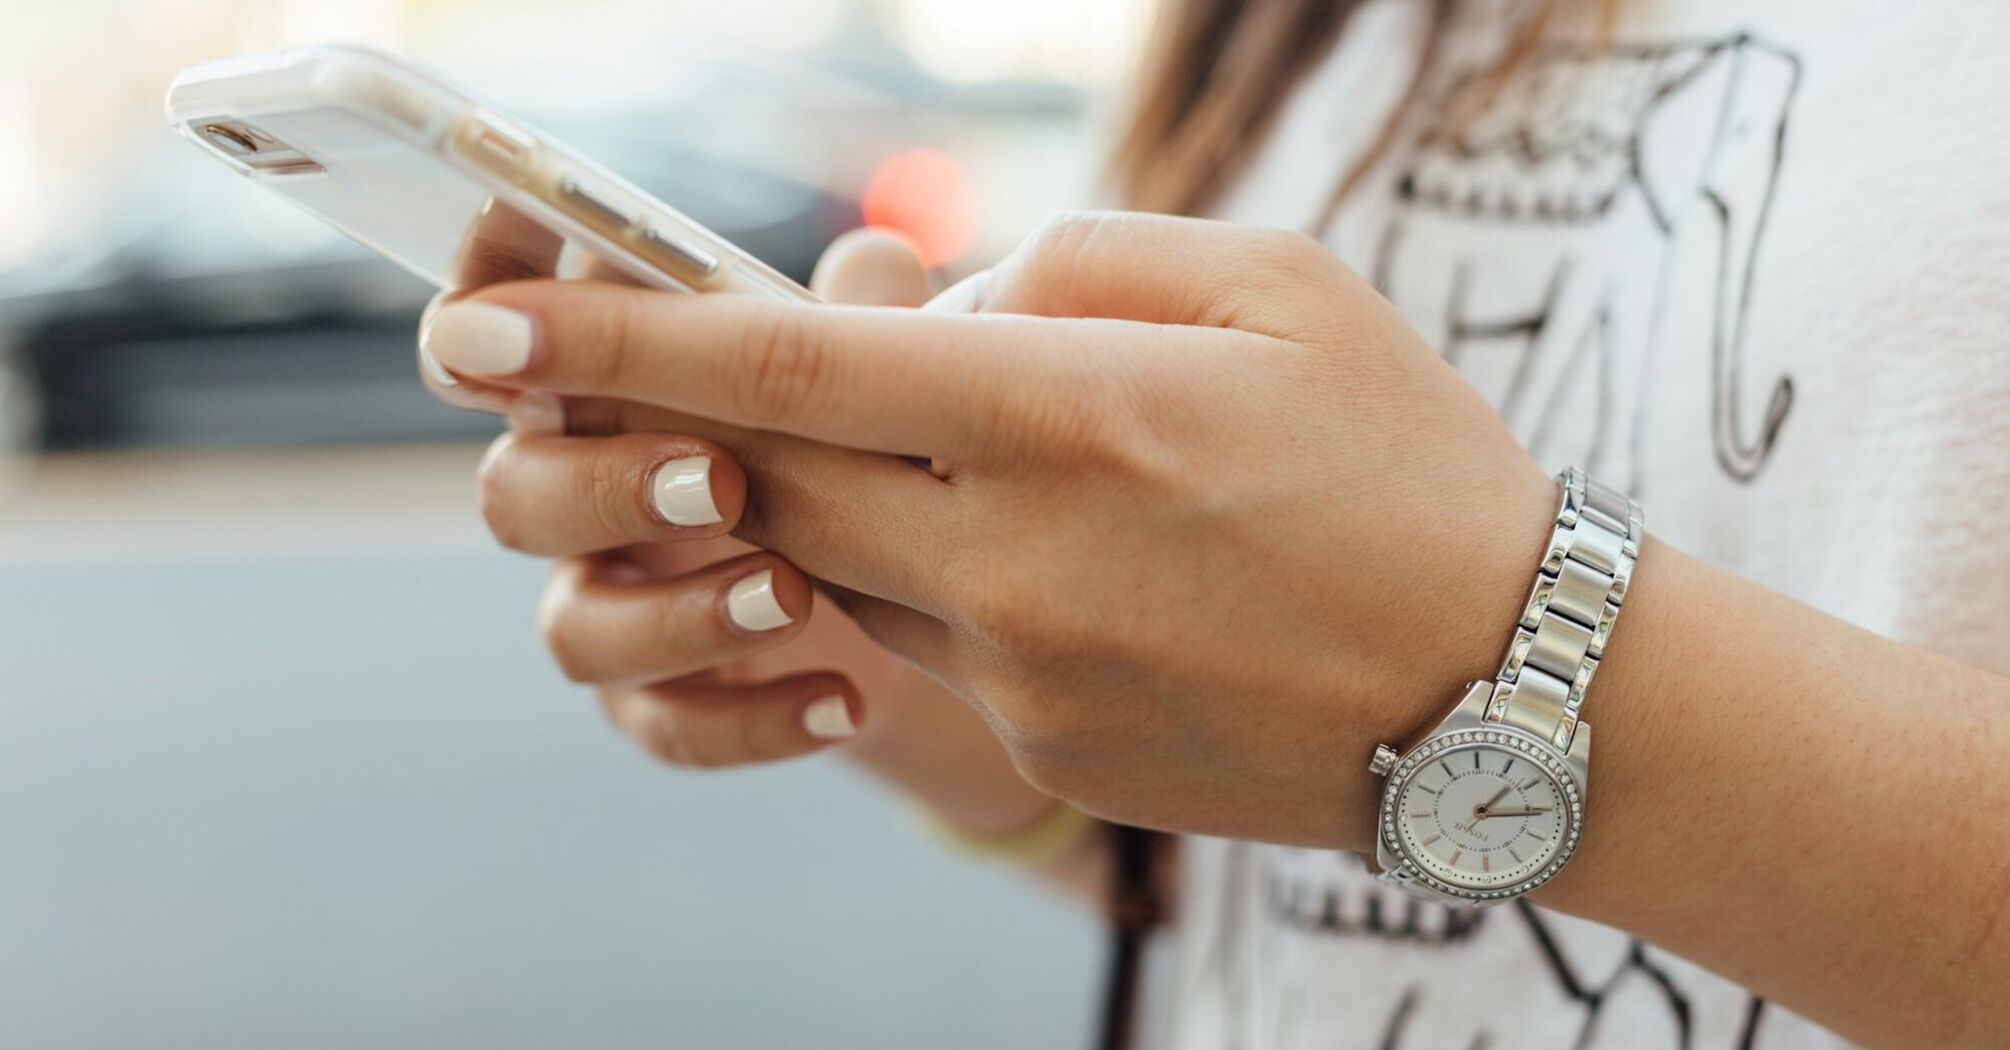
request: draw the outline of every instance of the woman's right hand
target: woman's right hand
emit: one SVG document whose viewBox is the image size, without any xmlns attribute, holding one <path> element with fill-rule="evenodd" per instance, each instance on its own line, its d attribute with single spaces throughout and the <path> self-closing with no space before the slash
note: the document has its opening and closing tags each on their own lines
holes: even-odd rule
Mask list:
<svg viewBox="0 0 2010 1050">
<path fill-rule="evenodd" d="M 513 431 L 499 438 L 483 461 L 481 488 L 485 515 L 498 539 L 513 550 L 557 559 L 539 612 L 543 636 L 564 675 L 594 689 L 614 726 L 662 761 L 681 766 L 715 768 L 783 760 L 845 743 L 850 755 L 968 833 L 1007 834 L 1036 820 L 1053 801 L 1026 784 L 983 720 L 953 693 L 878 646 L 786 560 L 730 537 L 747 505 L 749 466 L 758 477 L 763 447 L 796 439 L 745 433 L 633 403 L 575 400 L 562 405 L 544 394 L 510 394 L 423 363 L 420 374 L 440 398 L 464 407 L 509 413 Z M 919 306 L 931 292 L 926 271 L 905 244 L 869 233 L 840 237 L 820 262 L 812 286 L 825 300 L 855 304 Z M 627 484 L 569 484 L 592 476 L 575 435 L 612 435 L 637 446 L 634 462 L 653 464 L 650 477 Z M 613 490 L 633 494 L 613 502 L 600 495 Z"/>
<path fill-rule="evenodd" d="M 716 768 L 788 759 L 866 734 L 869 747 L 894 734 L 914 707 L 955 697 L 872 642 L 834 607 L 819 608 L 811 582 L 789 562 L 730 537 L 747 505 L 747 479 L 736 452 L 758 457 L 758 440 L 631 404 L 574 402 L 561 408 L 539 401 L 511 412 L 515 427 L 492 446 L 479 475 L 484 514 L 499 542 L 518 551 L 557 558 L 539 610 L 540 631 L 562 674 L 594 689 L 612 723 L 655 757 L 673 765 Z M 928 276 L 904 245 L 882 237 L 854 236 L 832 247 L 813 282 L 827 300 L 917 306 L 929 296 Z M 578 513 L 588 491 L 566 500 L 564 479 L 579 477 L 576 434 L 614 434 L 637 446 L 637 462 L 654 464 L 651 477 L 627 488 L 636 498 Z"/>
</svg>

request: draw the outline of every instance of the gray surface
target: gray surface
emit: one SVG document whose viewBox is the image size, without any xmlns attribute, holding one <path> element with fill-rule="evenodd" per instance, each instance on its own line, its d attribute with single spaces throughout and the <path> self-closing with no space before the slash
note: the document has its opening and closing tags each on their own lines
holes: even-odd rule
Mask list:
<svg viewBox="0 0 2010 1050">
<path fill-rule="evenodd" d="M 610 733 L 590 701 L 546 668 L 529 621 L 541 573 L 527 561 L 468 556 L 0 570 L 0 1046 L 13 1048 L 454 1047 L 1069 1047 L 1085 1043 L 1098 956 L 1093 927 L 1010 876 L 936 854 L 864 782 L 828 758 L 745 774 L 665 773 Z"/>
</svg>

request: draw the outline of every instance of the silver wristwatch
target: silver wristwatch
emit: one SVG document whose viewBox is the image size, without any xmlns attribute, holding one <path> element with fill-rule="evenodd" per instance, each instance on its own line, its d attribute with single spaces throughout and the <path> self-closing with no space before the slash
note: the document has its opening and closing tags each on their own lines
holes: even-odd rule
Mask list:
<svg viewBox="0 0 2010 1050">
<path fill-rule="evenodd" d="M 1560 476 L 1562 497 L 1551 538 L 1497 678 L 1468 684 L 1454 710 L 1403 752 L 1378 745 L 1370 764 L 1371 773 L 1386 778 L 1378 820 L 1376 858 L 1380 879 L 1429 899 L 1475 907 L 1513 898 L 1544 884 L 1565 865 L 1579 841 L 1587 786 L 1591 728 L 1578 717 L 1626 593 L 1643 536 L 1638 502 L 1572 468 Z"/>
</svg>

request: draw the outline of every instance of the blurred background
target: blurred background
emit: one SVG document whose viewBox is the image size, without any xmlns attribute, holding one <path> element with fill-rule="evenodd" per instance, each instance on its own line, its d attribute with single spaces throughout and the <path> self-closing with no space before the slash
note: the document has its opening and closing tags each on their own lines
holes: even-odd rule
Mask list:
<svg viewBox="0 0 2010 1050">
<path fill-rule="evenodd" d="M 419 58 L 585 152 L 800 280 L 834 235 L 864 223 L 901 228 L 951 277 L 997 256 L 1048 211 L 1095 201 L 1101 131 L 1150 15 L 1146 0 L 283 0 L 0 0 L 0 580 L 0 1047 L 1007 1047 L 1080 1045 L 1088 1034 L 1101 946 L 1094 924 L 1010 876 L 941 854 L 869 785 L 832 760 L 701 777 L 657 769 L 605 727 L 590 697 L 565 685 L 543 658 L 532 621 L 543 568 L 494 549 L 475 513 L 471 471 L 496 422 L 439 406 L 413 380 L 413 321 L 430 290 L 180 142 L 161 117 L 165 85 L 186 64 L 324 40 L 372 44 Z"/>
</svg>

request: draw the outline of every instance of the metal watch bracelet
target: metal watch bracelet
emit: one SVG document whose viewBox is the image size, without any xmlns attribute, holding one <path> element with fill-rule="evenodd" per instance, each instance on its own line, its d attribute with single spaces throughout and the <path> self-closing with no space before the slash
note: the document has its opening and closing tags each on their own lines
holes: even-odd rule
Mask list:
<svg viewBox="0 0 2010 1050">
<path fill-rule="evenodd" d="M 1644 532 L 1639 504 L 1621 492 L 1589 478 L 1575 467 L 1559 475 L 1562 493 L 1552 535 L 1500 671 L 1485 721 L 1505 723 L 1531 733 L 1568 753 L 1582 706 L 1628 589 Z"/>
</svg>

